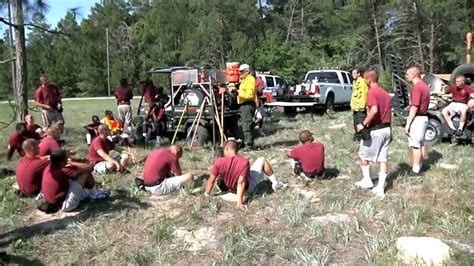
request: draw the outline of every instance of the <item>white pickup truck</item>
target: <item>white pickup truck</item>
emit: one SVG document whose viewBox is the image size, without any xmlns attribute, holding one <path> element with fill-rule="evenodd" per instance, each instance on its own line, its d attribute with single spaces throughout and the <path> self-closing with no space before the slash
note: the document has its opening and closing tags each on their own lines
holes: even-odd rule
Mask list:
<svg viewBox="0 0 474 266">
<path fill-rule="evenodd" d="M 313 70 L 306 73 L 303 83 L 287 90 L 287 93 L 282 97 L 277 97 L 270 103 L 265 103 L 266 106 L 280 106 L 284 107 L 286 113 L 294 112 L 299 107 L 320 107 L 324 110 L 333 110 L 336 105 L 348 105 L 350 102 L 352 91 L 352 77 L 349 72 L 340 70 Z"/>
</svg>

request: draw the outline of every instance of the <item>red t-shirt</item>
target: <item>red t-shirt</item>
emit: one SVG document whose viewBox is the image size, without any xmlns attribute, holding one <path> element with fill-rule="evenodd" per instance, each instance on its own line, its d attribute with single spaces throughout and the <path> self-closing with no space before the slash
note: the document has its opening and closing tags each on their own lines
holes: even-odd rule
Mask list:
<svg viewBox="0 0 474 266">
<path fill-rule="evenodd" d="M 147 116 L 147 120 L 152 119 L 157 122 L 163 121 L 165 117 L 165 110 L 166 109 L 155 106 L 148 114 Z"/>
<path fill-rule="evenodd" d="M 57 150 L 60 150 L 61 148 L 59 142 L 51 137 L 47 136 L 39 143 L 39 156 L 44 156 L 51 155 L 51 153 Z"/>
<path fill-rule="evenodd" d="M 430 90 L 429 88 L 424 81 L 420 81 L 414 85 L 411 92 L 410 101 L 411 106 L 419 107 L 418 108 L 417 114 L 425 115 L 427 113 L 430 101 Z"/>
<path fill-rule="evenodd" d="M 211 169 L 211 174 L 216 176 L 220 176 L 228 189 L 234 193 L 237 189 L 237 185 L 239 177 L 243 176 L 246 182 L 250 171 L 250 163 L 248 159 L 237 155 L 233 157 L 222 157 L 217 159 L 214 163 Z"/>
<path fill-rule="evenodd" d="M 449 87 L 448 93 L 450 93 L 452 94 L 452 98 L 454 102 L 464 103 L 467 104 L 469 100 L 470 96 L 473 92 L 471 87 L 467 85 L 464 85 L 464 87 L 460 89 L 454 84 Z"/>
<path fill-rule="evenodd" d="M 22 144 L 26 138 L 25 136 L 21 134 L 17 131 L 14 132 L 14 133 L 9 136 L 8 143 L 12 149 L 16 150 L 22 158 L 24 156 L 24 152 L 22 148 Z"/>
<path fill-rule="evenodd" d="M 130 88 L 126 87 L 120 87 L 115 90 L 115 94 L 114 94 L 117 100 L 117 103 L 118 105 L 123 104 L 127 104 L 129 105 L 133 97 L 133 94 Z"/>
<path fill-rule="evenodd" d="M 318 142 L 313 142 L 315 143 L 311 143 L 295 147 L 291 150 L 290 157 L 301 162 L 301 166 L 304 173 L 311 174 L 321 174 L 325 169 L 325 162 L 324 157 L 325 149 L 323 144 Z"/>
<path fill-rule="evenodd" d="M 19 189 L 22 193 L 29 196 L 35 196 L 40 192 L 42 180 L 43 172 L 46 167 L 49 163 L 49 161 L 36 158 L 24 157 L 20 159 L 20 160 L 16 170 L 16 177 Z"/>
<path fill-rule="evenodd" d="M 89 160 L 90 164 L 94 165 L 104 160 L 97 152 L 97 150 L 102 149 L 105 153 L 109 154 L 110 150 L 112 150 L 115 148 L 115 144 L 112 142 L 107 138 L 103 139 L 100 137 L 96 137 L 92 142 L 89 149 Z"/>
<path fill-rule="evenodd" d="M 145 103 L 150 104 L 154 102 L 157 92 L 157 91 L 156 87 L 150 84 L 141 84 L 140 87 L 139 86 L 141 92 L 144 93 L 144 99 Z"/>
<path fill-rule="evenodd" d="M 145 163 L 144 168 L 144 184 L 149 185 L 156 184 L 163 181 L 167 177 L 171 176 L 171 172 L 176 173 L 180 173 L 180 167 L 178 158 L 174 155 L 166 148 L 160 148 L 150 153 Z"/>
<path fill-rule="evenodd" d="M 391 99 L 389 95 L 385 90 L 380 87 L 373 87 L 369 89 L 367 95 L 367 107 L 377 106 L 378 110 L 377 114 L 374 117 L 370 123 L 370 126 L 375 126 L 381 124 L 387 124 L 391 123 Z"/>
<path fill-rule="evenodd" d="M 35 101 L 39 103 L 48 105 L 56 109 L 58 104 L 60 101 L 60 96 L 59 89 L 54 85 L 49 83 L 48 87 L 40 86 L 36 89 L 35 96 Z"/>
<path fill-rule="evenodd" d="M 256 78 L 255 83 L 256 92 L 260 94 L 262 94 L 264 87 L 264 83 L 262 79 L 260 78 Z"/>
<path fill-rule="evenodd" d="M 73 167 L 53 168 L 52 169 L 49 163 L 44 170 L 42 178 L 42 190 L 44 197 L 45 201 L 51 204 L 61 204 L 64 200 L 68 192 L 69 188 L 69 179 L 73 179 L 78 175 L 77 168 Z"/>
</svg>

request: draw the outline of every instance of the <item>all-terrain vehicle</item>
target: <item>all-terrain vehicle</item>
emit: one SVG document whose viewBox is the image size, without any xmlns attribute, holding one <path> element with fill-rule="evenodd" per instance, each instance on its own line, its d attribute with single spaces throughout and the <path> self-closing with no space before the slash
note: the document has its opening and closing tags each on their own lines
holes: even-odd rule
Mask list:
<svg viewBox="0 0 474 266">
<path fill-rule="evenodd" d="M 165 107 L 166 112 L 166 130 L 167 136 L 171 137 L 177 132 L 180 137 L 185 137 L 190 141 L 196 130 L 194 143 L 201 146 L 212 139 L 215 146 L 216 140 L 220 138 L 219 122 L 215 122 L 220 118 L 224 117 L 224 134 L 227 136 L 234 136 L 236 131 L 238 118 L 239 113 L 234 98 L 226 94 L 224 100 L 224 113 L 220 114 L 222 109 L 221 97 L 217 97 L 219 86 L 225 86 L 226 82 L 225 72 L 217 70 L 207 69 L 200 69 L 189 67 L 168 67 L 164 68 L 154 68 L 147 72 L 152 80 L 158 75 L 165 75 L 169 81 L 169 100 Z M 142 136 L 142 128 L 140 125 L 144 122 L 146 115 L 146 110 L 140 105 L 139 107 L 140 113 L 134 120 L 137 136 Z M 194 121 L 196 126 L 192 126 Z"/>
</svg>

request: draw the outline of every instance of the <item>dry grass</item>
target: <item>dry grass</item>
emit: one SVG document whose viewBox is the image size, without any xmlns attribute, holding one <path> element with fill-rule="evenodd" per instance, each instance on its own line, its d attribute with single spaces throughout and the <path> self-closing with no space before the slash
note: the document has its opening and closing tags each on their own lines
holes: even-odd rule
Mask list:
<svg viewBox="0 0 474 266">
<path fill-rule="evenodd" d="M 323 116 L 302 114 L 290 119 L 276 112 L 272 121 L 267 123 L 268 136 L 255 141 L 266 150 L 243 154 L 254 159 L 263 155 L 272 162 L 277 176 L 291 184 L 287 191 L 270 194 L 253 200 L 246 211 L 235 210 L 234 204 L 214 197 L 201 202 L 191 192 L 193 186 L 165 198 L 152 197 L 134 188 L 133 178 L 140 175 L 143 165 L 132 166 L 130 174 L 122 175 L 117 174 L 97 177 L 102 186 L 112 189 L 112 198 L 108 201 L 84 204 L 80 213 L 71 217 L 60 217 L 54 221 L 39 220 L 33 199 L 18 199 L 11 188 L 15 177 L 0 178 L 0 247 L 16 255 L 16 262 L 40 262 L 46 264 L 219 264 L 223 265 L 250 264 L 292 264 L 315 265 L 340 264 L 352 265 L 373 264 L 397 264 L 397 254 L 394 244 L 397 238 L 403 236 L 434 236 L 446 241 L 454 240 L 472 246 L 474 219 L 472 193 L 474 182 L 472 167 L 474 163 L 473 148 L 445 143 L 429 148 L 430 170 L 421 178 L 409 177 L 406 171 L 410 164 L 410 158 L 402 128 L 395 126 L 390 156 L 392 184 L 384 200 L 374 199 L 370 193 L 357 189 L 353 183 L 360 178 L 361 173 L 357 163 L 357 143 L 352 141 L 351 116 L 348 112 L 342 111 Z M 297 143 L 297 133 L 304 128 L 315 132 L 315 137 L 327 146 L 327 167 L 338 169 L 344 178 L 316 182 L 305 186 L 294 178 L 285 155 L 285 149 Z M 86 101 L 66 104 L 66 115 L 70 140 L 67 147 L 77 151 L 79 157 L 86 157 L 87 149 L 82 140 L 82 127 L 93 113 L 97 113 L 105 106 L 114 106 L 112 101 Z M 208 149 L 197 149 L 183 154 L 182 169 L 199 175 L 207 173 L 213 160 L 213 153 Z M 344 214 L 353 218 L 352 222 L 322 224 L 314 221 L 313 217 L 323 216 L 328 214 Z M 472 254 L 452 246 L 456 249 L 451 264 L 468 265 L 474 263 Z M 144 158 L 149 150 L 136 149 L 139 157 Z M 14 169 L 16 162 L 6 162 L 2 158 L 1 163 Z M 456 169 L 444 169 L 441 164 L 456 164 Z M 0 137 L 3 141 L 8 132 L 4 129 Z M 4 106 L 0 106 L 0 116 L 5 116 Z M 313 193 L 311 197 L 305 196 L 302 191 Z"/>
</svg>

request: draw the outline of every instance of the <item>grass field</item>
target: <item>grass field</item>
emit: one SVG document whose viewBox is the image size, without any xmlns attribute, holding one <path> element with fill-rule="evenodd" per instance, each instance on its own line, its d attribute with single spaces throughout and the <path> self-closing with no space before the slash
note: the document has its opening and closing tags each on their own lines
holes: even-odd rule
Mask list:
<svg viewBox="0 0 474 266">
<path fill-rule="evenodd" d="M 375 199 L 369 192 L 355 188 L 354 182 L 362 177 L 357 162 L 358 144 L 352 141 L 351 114 L 346 110 L 322 116 L 301 113 L 290 119 L 277 112 L 266 125 L 269 135 L 256 141 L 264 150 L 243 154 L 253 159 L 263 155 L 273 164 L 277 176 L 290 184 L 289 190 L 266 195 L 251 202 L 246 210 L 237 210 L 234 203 L 215 197 L 199 201 L 193 191 L 197 188 L 203 188 L 204 184 L 196 184 L 170 196 L 162 198 L 152 197 L 134 188 L 133 179 L 140 175 L 144 164 L 132 166 L 130 174 L 116 174 L 96 177 L 103 187 L 112 189 L 112 196 L 108 201 L 83 204 L 80 212 L 70 215 L 59 214 L 48 216 L 37 212 L 34 199 L 19 199 L 10 187 L 15 181 L 14 177 L 0 177 L 0 248 L 14 255 L 11 260 L 16 263 L 61 264 L 217 264 L 223 265 L 250 264 L 280 265 L 285 264 L 322 265 L 334 264 L 355 265 L 399 265 L 395 241 L 400 236 L 430 236 L 439 238 L 454 249 L 449 265 L 474 265 L 474 232 L 473 194 L 474 184 L 474 150 L 472 146 L 460 146 L 444 143 L 429 148 L 428 171 L 423 177 L 412 177 L 407 174 L 410 169 L 410 155 L 402 127 L 393 126 L 393 140 L 390 153 L 390 185 L 384 200 Z M 303 185 L 294 177 L 285 154 L 285 149 L 297 143 L 297 133 L 307 128 L 315 133 L 315 138 L 326 145 L 326 167 L 340 170 L 339 178 Z M 66 147 L 77 151 L 77 157 L 87 158 L 87 148 L 84 142 L 82 125 L 88 122 L 92 114 L 102 114 L 105 107 L 115 111 L 113 100 L 66 101 L 65 110 L 68 142 Z M 180 162 L 184 172 L 190 171 L 197 175 L 207 174 L 214 157 L 209 148 L 185 152 Z M 0 105 L 0 121 L 8 120 L 8 105 Z M 6 162 L 3 148 L 0 163 L 14 169 L 17 161 Z M 12 126 L 0 132 L 1 143 L 6 143 L 6 138 L 12 130 Z M 135 151 L 141 160 L 149 151 L 138 147 Z M 336 217 L 337 222 L 321 222 L 321 216 Z M 35 113 L 38 122 L 40 117 Z"/>
</svg>

